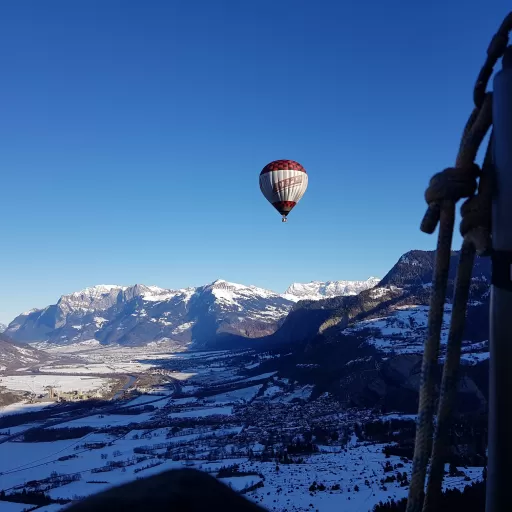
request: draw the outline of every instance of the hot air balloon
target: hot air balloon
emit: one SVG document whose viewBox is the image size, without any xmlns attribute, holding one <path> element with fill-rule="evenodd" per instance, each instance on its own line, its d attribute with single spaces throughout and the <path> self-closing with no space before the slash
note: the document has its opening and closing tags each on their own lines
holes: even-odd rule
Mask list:
<svg viewBox="0 0 512 512">
<path fill-rule="evenodd" d="M 308 185 L 308 176 L 305 169 L 298 162 L 291 160 L 276 160 L 266 165 L 261 172 L 259 178 L 260 189 L 265 197 L 276 209 L 282 216 L 282 222 L 287 222 L 287 216 L 304 195 Z"/>
</svg>

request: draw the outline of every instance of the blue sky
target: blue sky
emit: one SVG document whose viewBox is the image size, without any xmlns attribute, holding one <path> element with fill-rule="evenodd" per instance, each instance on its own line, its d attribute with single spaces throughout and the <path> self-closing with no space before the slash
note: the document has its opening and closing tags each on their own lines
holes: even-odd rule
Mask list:
<svg viewBox="0 0 512 512">
<path fill-rule="evenodd" d="M 203 284 L 219 278 L 283 291 L 291 282 L 383 276 L 405 250 L 435 248 L 435 239 L 418 231 L 424 209 L 423 192 L 432 174 L 453 163 L 462 127 L 472 106 L 472 88 L 489 41 L 508 9 L 504 1 L 485 4 L 472 0 L 418 2 L 369 0 L 360 2 L 278 0 L 238 1 L 159 1 L 50 0 L 1 3 L 0 10 L 1 94 L 0 127 L 0 236 L 0 321 L 10 321 L 19 311 L 54 303 L 60 295 L 99 283 L 142 283 L 174 288 Z M 311 177 L 307 193 L 284 225 L 258 189 L 258 175 L 265 163 L 282 158 L 300 161 Z"/>
</svg>

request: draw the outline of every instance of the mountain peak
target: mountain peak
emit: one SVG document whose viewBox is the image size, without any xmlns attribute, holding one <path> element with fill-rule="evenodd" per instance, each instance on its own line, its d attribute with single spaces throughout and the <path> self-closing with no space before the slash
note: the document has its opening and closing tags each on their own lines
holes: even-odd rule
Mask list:
<svg viewBox="0 0 512 512">
<path fill-rule="evenodd" d="M 380 279 L 375 277 L 371 277 L 363 281 L 351 281 L 345 280 L 320 282 L 322 281 L 312 281 L 308 283 L 295 283 L 291 284 L 282 296 L 288 299 L 294 301 L 303 300 L 318 300 L 340 296 L 356 295 L 365 290 L 372 288 L 378 284 Z"/>
<path fill-rule="evenodd" d="M 67 315 L 70 310 L 79 310 L 86 312 L 96 310 L 103 310 L 108 308 L 117 301 L 117 296 L 129 287 L 114 285 L 95 285 L 76 292 L 61 296 L 57 305 L 63 315 Z"/>
<path fill-rule="evenodd" d="M 73 292 L 68 296 L 78 296 L 87 295 L 96 296 L 109 293 L 113 291 L 118 291 L 123 290 L 127 288 L 126 286 L 113 285 L 105 284 L 93 285 L 95 286 L 87 287 L 77 292 Z"/>
<path fill-rule="evenodd" d="M 233 301 L 237 297 L 252 298 L 250 297 L 257 298 L 256 297 L 268 299 L 269 298 L 280 298 L 279 294 L 273 291 L 252 285 L 245 285 L 231 282 L 221 279 L 217 279 L 216 281 L 197 290 L 210 291 L 217 299 Z M 283 297 L 281 297 L 288 301 L 290 300 Z"/>
<path fill-rule="evenodd" d="M 214 288 L 223 289 L 238 289 L 245 288 L 245 286 L 240 284 L 227 281 L 223 279 L 217 279 L 207 286 Z"/>
<path fill-rule="evenodd" d="M 214 345 L 220 334 L 249 338 L 265 336 L 273 333 L 277 327 L 277 323 L 291 310 L 292 303 L 271 291 L 218 279 L 203 287 L 174 290 L 138 284 L 132 286 L 98 285 L 61 297 L 57 303 L 33 314 L 18 317 L 7 327 L 7 333 L 19 341 L 37 341 L 46 340 L 60 344 L 80 342 L 95 339 L 103 343 L 140 344 L 166 339 L 185 346 L 195 342 L 200 346 L 207 344 Z"/>
</svg>

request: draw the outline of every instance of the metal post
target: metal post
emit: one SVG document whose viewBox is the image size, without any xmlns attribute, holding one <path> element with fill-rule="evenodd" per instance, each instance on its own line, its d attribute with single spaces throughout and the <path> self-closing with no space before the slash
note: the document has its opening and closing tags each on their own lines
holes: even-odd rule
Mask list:
<svg viewBox="0 0 512 512">
<path fill-rule="evenodd" d="M 488 458 L 486 512 L 507 512 L 512 510 L 512 496 L 510 480 L 510 471 L 512 460 L 512 415 L 510 409 L 512 397 L 512 48 L 508 47 L 503 59 L 502 68 L 494 78 L 493 111 L 493 150 L 495 177 L 495 186 L 493 196 L 492 227 L 493 259 L 493 282 L 491 292 L 490 333 L 490 369 Z"/>
</svg>

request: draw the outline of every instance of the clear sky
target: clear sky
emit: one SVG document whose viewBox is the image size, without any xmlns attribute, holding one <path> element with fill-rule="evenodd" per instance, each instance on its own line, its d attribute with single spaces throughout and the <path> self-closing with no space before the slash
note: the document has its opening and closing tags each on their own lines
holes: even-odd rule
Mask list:
<svg viewBox="0 0 512 512">
<path fill-rule="evenodd" d="M 34 1 L 20 0 L 0 4 L 0 192 L 0 321 L 9 321 L 23 310 L 55 303 L 59 296 L 95 284 L 153 284 L 173 288 L 205 284 L 219 278 L 283 291 L 291 282 L 382 277 L 405 250 L 434 248 L 436 239 L 418 231 L 425 207 L 422 193 L 432 174 L 453 163 L 462 127 L 472 107 L 472 88 L 490 39 L 507 12 L 506 1 L 444 0 L 418 1 L 188 0 L 59 0 Z M 309 190 L 284 225 L 258 188 L 258 173 L 267 162 L 281 158 L 298 160 L 309 172 Z"/>
</svg>

